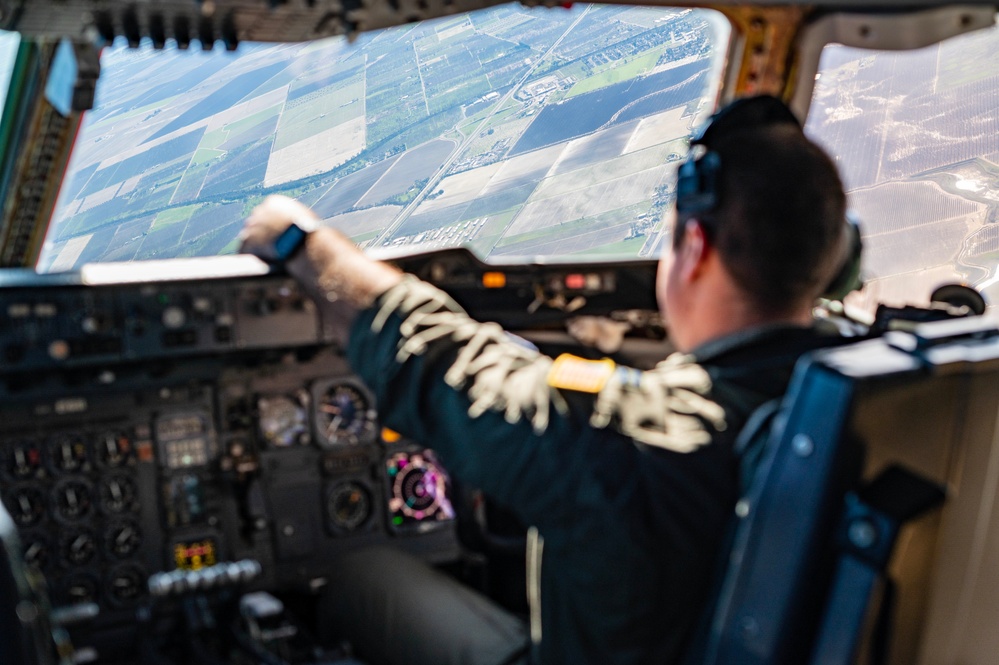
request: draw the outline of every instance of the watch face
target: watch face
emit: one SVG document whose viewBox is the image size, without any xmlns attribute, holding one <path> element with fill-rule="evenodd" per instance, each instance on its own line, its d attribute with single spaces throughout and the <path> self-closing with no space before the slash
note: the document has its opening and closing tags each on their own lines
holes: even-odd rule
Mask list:
<svg viewBox="0 0 999 665">
<path fill-rule="evenodd" d="M 296 222 L 292 222 L 274 241 L 275 257 L 280 261 L 284 261 L 290 258 L 304 243 L 309 231 L 305 229 Z"/>
</svg>

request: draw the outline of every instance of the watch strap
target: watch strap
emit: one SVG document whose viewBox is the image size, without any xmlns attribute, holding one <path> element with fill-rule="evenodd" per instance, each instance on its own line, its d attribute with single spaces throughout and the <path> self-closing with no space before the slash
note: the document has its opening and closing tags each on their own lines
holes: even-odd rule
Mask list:
<svg viewBox="0 0 999 665">
<path fill-rule="evenodd" d="M 306 238 L 313 229 L 314 224 L 305 223 L 295 220 L 285 230 L 280 233 L 274 241 L 273 246 L 276 259 L 282 262 L 289 260 L 304 246 Z"/>
</svg>

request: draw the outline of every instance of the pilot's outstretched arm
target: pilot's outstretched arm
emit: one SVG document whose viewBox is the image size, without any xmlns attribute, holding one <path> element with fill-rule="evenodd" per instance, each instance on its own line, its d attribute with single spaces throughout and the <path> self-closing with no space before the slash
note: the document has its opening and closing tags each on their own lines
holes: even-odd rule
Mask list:
<svg viewBox="0 0 999 665">
<path fill-rule="evenodd" d="M 347 317 L 346 303 L 359 310 L 351 329 L 347 358 L 375 395 L 385 425 L 434 447 L 452 473 L 518 511 L 523 518 L 538 526 L 560 521 L 573 506 L 580 483 L 593 483 L 596 468 L 609 500 L 616 491 L 629 492 L 623 467 L 637 442 L 685 454 L 711 441 L 713 430 L 724 427 L 724 412 L 703 396 L 711 387 L 706 373 L 686 357 L 674 357 L 654 372 L 610 372 L 593 398 L 572 408 L 552 379 L 558 372 L 551 359 L 517 341 L 495 324 L 473 321 L 447 294 L 386 264 L 369 259 L 343 235 L 329 228 L 309 233 L 302 248 L 287 263 L 287 268 L 323 307 L 336 307 Z M 303 206 L 285 197 L 270 197 L 253 212 L 244 230 L 243 250 L 272 258 L 274 241 L 292 221 L 309 224 L 315 217 Z"/>
</svg>

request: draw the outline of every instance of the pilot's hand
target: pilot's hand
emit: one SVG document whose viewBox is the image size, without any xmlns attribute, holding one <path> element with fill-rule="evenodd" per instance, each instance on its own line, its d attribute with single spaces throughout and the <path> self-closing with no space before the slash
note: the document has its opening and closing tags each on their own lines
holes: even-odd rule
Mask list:
<svg viewBox="0 0 999 665">
<path fill-rule="evenodd" d="M 313 296 L 322 305 L 344 301 L 355 307 L 365 307 L 371 304 L 379 295 L 399 282 L 403 276 L 396 268 L 367 257 L 345 235 L 332 228 L 321 226 L 307 236 L 304 247 L 285 263 L 286 268 Z M 272 194 L 254 209 L 246 221 L 242 234 L 241 252 L 251 253 L 268 260 L 275 258 L 274 241 L 293 221 L 301 225 L 318 223 L 318 217 L 305 206 L 291 198 Z"/>
<path fill-rule="evenodd" d="M 318 217 L 307 207 L 294 199 L 280 195 L 271 195 L 255 208 L 246 220 L 240 236 L 242 240 L 240 252 L 253 254 L 268 261 L 276 260 L 275 242 L 280 234 L 294 221 L 303 227 L 316 228 L 319 221 Z"/>
</svg>

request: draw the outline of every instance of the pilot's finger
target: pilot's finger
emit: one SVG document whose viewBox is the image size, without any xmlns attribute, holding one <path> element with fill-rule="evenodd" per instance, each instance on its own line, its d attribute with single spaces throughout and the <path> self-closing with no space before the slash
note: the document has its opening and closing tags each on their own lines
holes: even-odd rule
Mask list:
<svg viewBox="0 0 999 665">
<path fill-rule="evenodd" d="M 269 223 L 284 222 L 284 226 L 296 220 L 317 220 L 318 218 L 308 207 L 294 199 L 281 195 L 270 195 L 260 204 L 254 208 L 249 219 Z"/>
<path fill-rule="evenodd" d="M 248 219 L 238 236 L 240 243 L 239 253 L 252 254 L 266 260 L 271 260 L 275 258 L 274 241 L 277 235 L 265 224 L 256 223 L 252 225 Z"/>
</svg>

